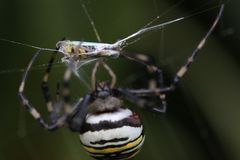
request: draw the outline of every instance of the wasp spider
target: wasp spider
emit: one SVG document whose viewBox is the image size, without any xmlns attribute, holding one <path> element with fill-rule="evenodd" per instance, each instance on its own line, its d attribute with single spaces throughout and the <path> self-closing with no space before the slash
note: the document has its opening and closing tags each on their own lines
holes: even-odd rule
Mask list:
<svg viewBox="0 0 240 160">
<path fill-rule="evenodd" d="M 92 91 L 82 97 L 75 103 L 70 102 L 70 98 L 69 82 L 72 72 L 71 68 L 68 68 L 65 73 L 62 85 L 58 84 L 56 97 L 54 102 L 50 94 L 48 84 L 48 77 L 56 54 L 53 54 L 48 64 L 48 66 L 42 82 L 42 88 L 46 103 L 49 113 L 50 123 L 47 123 L 42 117 L 35 107 L 33 107 L 23 93 L 24 91 L 26 79 L 34 61 L 43 49 L 38 50 L 29 63 L 27 68 L 23 75 L 22 81 L 19 88 L 19 96 L 22 103 L 29 112 L 37 121 L 41 126 L 50 131 L 52 131 L 65 125 L 67 125 L 72 131 L 80 134 L 80 140 L 85 150 L 92 156 L 97 159 L 104 160 L 108 160 L 127 159 L 132 157 L 138 152 L 142 145 L 145 138 L 142 125 L 139 116 L 126 107 L 122 101 L 123 98 L 133 103 L 142 108 L 157 112 L 166 112 L 166 100 L 165 102 L 166 93 L 174 90 L 176 85 L 186 72 L 203 46 L 207 38 L 212 32 L 218 22 L 224 7 L 222 4 L 220 10 L 213 24 L 207 33 L 200 42 L 187 61 L 176 74 L 171 84 L 166 86 L 163 81 L 162 71 L 157 67 L 149 62 L 148 56 L 141 54 L 136 54 L 131 56 L 124 54 L 120 54 L 129 59 L 134 60 L 147 66 L 149 71 L 157 74 L 156 83 L 155 87 L 147 89 L 133 89 L 115 88 L 116 76 L 109 66 L 101 60 L 96 63 L 92 73 Z M 108 72 L 112 79 L 111 83 L 105 82 L 96 83 L 96 78 L 95 76 L 99 65 L 102 65 Z M 146 95 L 148 97 L 159 97 L 161 101 L 161 105 L 157 106 L 145 99 Z M 93 51 L 97 48 L 86 47 L 85 50 Z M 125 45 L 120 41 L 118 45 Z M 105 56 L 108 52 L 101 52 Z M 88 42 L 85 46 L 90 46 Z M 105 46 L 104 50 L 109 49 Z M 71 49 L 70 52 L 76 52 Z M 61 48 L 62 44 L 58 46 Z"/>
</svg>

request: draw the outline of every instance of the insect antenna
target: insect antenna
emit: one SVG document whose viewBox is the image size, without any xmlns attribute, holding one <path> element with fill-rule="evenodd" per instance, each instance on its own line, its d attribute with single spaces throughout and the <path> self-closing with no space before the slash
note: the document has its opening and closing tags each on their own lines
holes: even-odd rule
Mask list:
<svg viewBox="0 0 240 160">
<path fill-rule="evenodd" d="M 129 45 L 129 43 L 133 44 L 131 42 L 135 40 L 133 40 L 129 42 L 126 42 L 131 39 L 136 38 L 146 33 L 151 31 L 155 31 L 160 29 L 167 25 L 177 22 L 181 20 L 185 19 L 185 17 L 180 17 L 182 18 L 179 18 L 169 21 L 156 25 L 145 28 L 143 28 L 132 34 L 127 37 L 120 40 L 114 43 L 113 45 L 117 47 L 115 48 L 120 47 L 122 49 Z"/>
<path fill-rule="evenodd" d="M 22 67 L 18 68 L 6 69 L 0 70 L 0 74 L 14 73 L 18 72 L 22 73 L 20 72 L 24 72 L 25 68 L 21 68 Z M 47 64 L 45 63 L 43 64 L 35 65 L 31 67 L 31 71 L 41 70 L 46 68 L 47 66 Z M 53 62 L 54 68 L 60 67 L 64 67 L 61 61 L 59 61 L 54 63 Z"/>
<path fill-rule="evenodd" d="M 0 38 L 0 41 L 6 42 L 19 45 L 28 47 L 40 50 L 45 51 L 50 51 L 57 52 L 59 51 L 55 49 L 45 48 L 44 48 L 32 45 L 29 44 L 16 41 L 10 40 L 4 38 Z"/>
<path fill-rule="evenodd" d="M 188 16 L 185 16 L 178 18 L 165 22 L 162 23 L 157 25 L 150 26 L 148 25 L 149 24 L 145 25 L 150 27 L 146 27 L 142 28 L 136 32 L 124 38 L 119 40 L 113 44 L 114 47 L 122 49 L 132 44 L 141 39 L 140 35 L 141 36 L 146 33 L 147 33 L 161 29 L 170 24 L 178 22 L 182 20 L 187 19 L 192 17 L 203 13 L 208 11 L 219 7 L 219 5 L 212 7 L 202 11 L 200 11 L 196 13 L 192 14 Z M 148 23 L 150 24 L 153 22 Z M 154 19 L 153 21 L 155 21 Z"/>
<path fill-rule="evenodd" d="M 96 37 L 99 43 L 100 41 L 101 43 L 101 39 L 99 33 L 93 20 L 89 13 L 85 4 L 83 0 L 81 0 L 81 5 L 90 23 Z"/>
</svg>

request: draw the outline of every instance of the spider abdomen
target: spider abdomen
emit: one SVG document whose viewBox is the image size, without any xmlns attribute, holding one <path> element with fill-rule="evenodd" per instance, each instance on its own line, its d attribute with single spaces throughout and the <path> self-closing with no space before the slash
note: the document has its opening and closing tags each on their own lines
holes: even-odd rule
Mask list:
<svg viewBox="0 0 240 160">
<path fill-rule="evenodd" d="M 128 109 L 119 108 L 117 110 L 109 112 L 90 114 L 87 115 L 86 120 L 81 130 L 80 135 L 80 139 L 83 146 L 86 151 L 92 156 L 97 159 L 104 160 L 108 160 L 127 159 L 133 156 L 138 152 L 142 145 L 145 137 L 143 131 L 143 127 L 140 121 L 139 116 Z"/>
</svg>

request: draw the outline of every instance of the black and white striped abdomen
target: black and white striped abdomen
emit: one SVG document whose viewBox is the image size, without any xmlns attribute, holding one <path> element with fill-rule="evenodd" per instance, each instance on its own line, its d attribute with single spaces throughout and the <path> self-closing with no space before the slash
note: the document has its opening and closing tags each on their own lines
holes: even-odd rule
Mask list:
<svg viewBox="0 0 240 160">
<path fill-rule="evenodd" d="M 92 156 L 97 159 L 104 160 L 108 160 L 127 159 L 134 156 L 138 152 L 144 141 L 143 127 L 137 114 L 128 109 L 120 108 L 114 111 L 95 114 L 89 114 L 87 115 L 85 124 L 84 124 L 80 133 L 80 139 L 83 146 L 86 151 Z"/>
</svg>

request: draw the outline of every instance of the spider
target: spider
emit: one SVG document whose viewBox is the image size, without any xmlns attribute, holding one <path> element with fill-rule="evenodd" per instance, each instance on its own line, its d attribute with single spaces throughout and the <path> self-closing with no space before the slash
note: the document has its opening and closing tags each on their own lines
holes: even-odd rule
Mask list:
<svg viewBox="0 0 240 160">
<path fill-rule="evenodd" d="M 42 85 L 42 89 L 43 93 L 49 113 L 50 123 L 47 123 L 42 117 L 35 107 L 32 106 L 24 94 L 25 84 L 30 70 L 37 57 L 44 48 L 37 51 L 30 61 L 24 73 L 19 89 L 19 97 L 22 103 L 28 111 L 39 124 L 50 132 L 67 125 L 71 131 L 76 132 L 80 134 L 80 140 L 85 150 L 96 159 L 105 160 L 127 159 L 132 157 L 138 153 L 143 143 L 145 138 L 141 121 L 138 115 L 127 108 L 126 109 L 122 99 L 125 99 L 135 104 L 141 108 L 156 112 L 162 113 L 166 113 L 166 93 L 174 90 L 178 82 L 185 74 L 199 52 L 208 37 L 212 32 L 220 18 L 223 11 L 224 5 L 221 5 L 219 12 L 213 24 L 207 33 L 200 42 L 187 61 L 177 72 L 171 84 L 166 86 L 163 81 L 162 71 L 155 65 L 150 62 L 149 57 L 143 54 L 136 54 L 134 55 L 120 54 L 128 59 L 136 61 L 146 66 L 149 71 L 156 74 L 158 78 L 154 79 L 156 84 L 154 88 L 142 89 L 115 88 L 116 76 L 110 67 L 101 60 L 96 62 L 92 72 L 92 91 L 82 97 L 75 103 L 70 102 L 69 80 L 73 71 L 71 68 L 67 68 L 65 72 L 62 85 L 58 83 L 55 101 L 53 101 L 49 91 L 48 80 L 53 63 L 56 54 L 53 54 L 49 61 L 48 66 L 43 78 Z M 111 83 L 105 82 L 96 83 L 96 71 L 101 64 L 108 72 L 111 78 Z M 161 106 L 157 106 L 142 97 L 154 97 L 160 97 Z M 76 43 L 69 41 L 61 41 L 58 50 L 63 46 L 65 46 L 65 42 Z M 78 43 L 75 47 L 82 53 L 82 44 Z M 120 53 L 116 48 L 106 48 L 105 46 L 104 50 L 109 49 L 112 53 L 112 51 Z M 126 41 L 124 39 L 119 41 L 119 45 Z M 93 49 L 95 48 L 87 43 L 88 48 Z M 132 37 L 136 35 L 132 35 L 126 38 Z M 69 51 L 72 51 L 71 46 Z M 102 51 L 97 54 L 103 53 Z"/>
<path fill-rule="evenodd" d="M 140 99 L 126 90 L 121 88 L 114 88 L 116 80 L 116 76 L 109 66 L 101 61 L 98 61 L 92 71 L 92 80 L 95 86 L 91 92 L 82 97 L 75 103 L 71 103 L 69 100 L 69 82 L 72 72 L 69 68 L 65 70 L 62 88 L 61 90 L 60 83 L 57 84 L 57 89 L 55 101 L 53 101 L 49 92 L 48 79 L 55 56 L 55 53 L 49 61 L 48 66 L 43 78 L 42 84 L 42 88 L 49 114 L 50 123 L 47 123 L 42 117 L 35 107 L 32 106 L 24 94 L 25 82 L 27 79 L 28 73 L 34 61 L 40 53 L 39 50 L 32 58 L 28 66 L 23 75 L 23 78 L 19 90 L 19 96 L 22 103 L 33 117 L 41 126 L 49 131 L 53 131 L 66 125 L 68 126 L 71 131 L 76 132 L 80 134 L 80 140 L 85 150 L 93 157 L 100 160 L 127 159 L 136 155 L 139 151 L 144 141 L 145 137 L 139 115 L 127 108 L 125 106 L 122 100 L 122 96 L 132 102 L 138 101 L 137 105 L 143 108 L 148 107 L 152 107 L 147 101 Z M 96 79 L 95 75 L 100 64 L 107 70 L 112 79 L 111 83 L 103 81 L 104 82 L 95 83 Z M 60 99 L 61 95 L 64 100 Z"/>
</svg>

